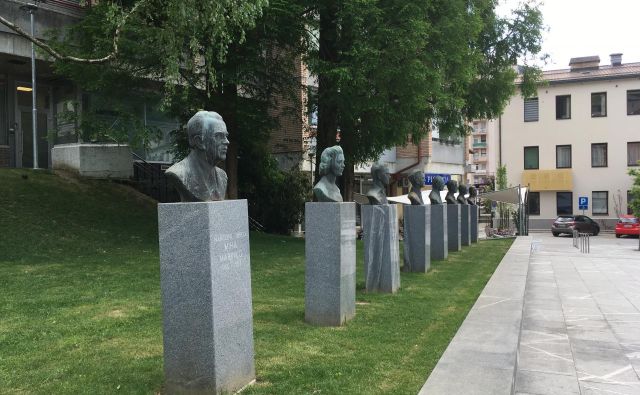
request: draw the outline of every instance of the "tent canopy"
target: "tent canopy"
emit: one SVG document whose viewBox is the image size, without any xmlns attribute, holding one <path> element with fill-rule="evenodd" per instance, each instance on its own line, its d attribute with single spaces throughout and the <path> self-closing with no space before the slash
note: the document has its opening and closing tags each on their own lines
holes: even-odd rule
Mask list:
<svg viewBox="0 0 640 395">
<path fill-rule="evenodd" d="M 516 204 L 524 204 L 526 195 L 528 190 L 528 187 L 519 187 L 517 186 L 497 191 L 493 191 L 484 193 L 478 195 L 478 197 L 489 200 L 493 201 Z"/>
</svg>

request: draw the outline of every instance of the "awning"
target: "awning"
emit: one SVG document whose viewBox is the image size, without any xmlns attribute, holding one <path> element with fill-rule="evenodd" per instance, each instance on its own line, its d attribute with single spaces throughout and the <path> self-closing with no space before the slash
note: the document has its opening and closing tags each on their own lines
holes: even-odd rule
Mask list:
<svg viewBox="0 0 640 395">
<path fill-rule="evenodd" d="M 408 195 L 399 195 L 401 196 L 389 197 L 387 199 L 389 202 L 398 203 L 409 205 L 411 204 L 410 200 L 408 199 Z M 430 205 L 429 195 L 432 190 L 422 190 L 422 198 L 425 205 Z M 443 204 L 444 203 L 447 192 L 442 190 L 440 193 Z M 456 199 L 459 194 L 460 193 L 456 193 Z M 464 196 L 468 198 L 468 194 Z"/>
<path fill-rule="evenodd" d="M 481 198 L 493 201 L 516 204 L 522 203 L 524 204 L 527 191 L 528 187 L 513 187 L 497 191 L 493 191 L 484 193 L 478 195 L 479 198 Z"/>
</svg>

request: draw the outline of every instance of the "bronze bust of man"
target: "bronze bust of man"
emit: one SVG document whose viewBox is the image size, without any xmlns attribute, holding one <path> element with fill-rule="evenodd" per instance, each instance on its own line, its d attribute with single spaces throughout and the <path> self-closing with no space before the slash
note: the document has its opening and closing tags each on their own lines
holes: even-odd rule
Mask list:
<svg viewBox="0 0 640 395">
<path fill-rule="evenodd" d="M 455 194 L 458 190 L 458 186 L 457 181 L 453 180 L 449 180 L 446 185 L 448 190 L 446 197 L 445 195 L 445 200 L 447 204 L 458 204 L 455 197 Z"/>
<path fill-rule="evenodd" d="M 408 199 L 409 199 L 412 205 L 424 205 L 424 202 L 422 198 L 422 191 L 421 189 L 424 185 L 424 174 L 422 171 L 418 170 L 409 175 L 408 179 L 411 184 L 411 189 L 408 195 Z"/>
<path fill-rule="evenodd" d="M 166 174 L 169 181 L 177 190 L 180 195 L 182 202 L 195 202 L 224 200 L 227 186 L 227 176 L 225 171 L 215 166 L 220 162 L 225 160 L 229 143 L 226 125 L 219 113 L 207 111 L 199 111 L 187 122 L 187 131 L 189 144 L 191 151 L 184 159 L 167 169 Z"/>
<path fill-rule="evenodd" d="M 474 186 L 470 186 L 469 189 L 469 196 L 467 199 L 468 204 L 471 205 L 477 205 L 475 201 L 475 199 L 477 196 L 477 190 Z"/>
<path fill-rule="evenodd" d="M 389 174 L 387 167 L 381 164 L 376 163 L 371 167 L 371 171 L 373 182 L 373 187 L 368 191 L 367 196 L 370 204 L 373 205 L 388 204 L 388 202 L 385 189 L 389 184 L 390 179 Z"/>
<path fill-rule="evenodd" d="M 467 193 L 467 188 L 464 184 L 460 184 L 458 188 L 459 193 L 457 199 L 456 199 L 458 204 L 464 205 L 468 205 L 468 203 L 465 197 L 465 196 Z"/>
<path fill-rule="evenodd" d="M 429 195 L 430 202 L 432 205 L 436 205 L 443 204 L 440 192 L 444 189 L 445 184 L 443 178 L 440 176 L 434 176 L 432 183 L 432 190 Z"/>
</svg>

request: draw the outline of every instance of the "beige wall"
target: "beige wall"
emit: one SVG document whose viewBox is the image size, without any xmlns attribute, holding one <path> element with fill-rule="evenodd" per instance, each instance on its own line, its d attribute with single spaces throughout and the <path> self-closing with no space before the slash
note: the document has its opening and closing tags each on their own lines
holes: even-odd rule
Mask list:
<svg viewBox="0 0 640 395">
<path fill-rule="evenodd" d="M 524 165 L 524 146 L 539 146 L 539 170 L 556 169 L 556 145 L 570 144 L 572 148 L 573 197 L 574 213 L 579 214 L 577 201 L 579 196 L 589 196 L 589 209 L 584 213 L 596 220 L 609 219 L 608 227 L 616 216 L 613 198 L 620 194 L 622 202 L 622 212 L 626 213 L 626 192 L 632 185 L 631 177 L 627 175 L 627 142 L 640 141 L 640 115 L 627 116 L 626 94 L 627 90 L 640 89 L 640 78 L 618 80 L 585 82 L 548 85 L 538 90 L 539 104 L 539 122 L 524 122 L 524 102 L 522 97 L 518 95 L 514 96 L 502 115 L 502 158 L 507 167 L 508 182 L 513 185 L 521 184 Z M 556 217 L 556 192 L 541 192 L 540 216 L 532 216 L 531 220 L 544 219 L 541 223 L 550 224 L 548 220 Z M 591 143 L 608 143 L 608 166 L 603 168 L 591 168 Z M 592 215 L 592 191 L 609 191 L 609 215 Z M 607 92 L 607 117 L 591 118 L 591 93 Z M 556 121 L 555 96 L 571 94 L 571 119 Z M 532 221 L 532 226 L 538 221 Z"/>
</svg>

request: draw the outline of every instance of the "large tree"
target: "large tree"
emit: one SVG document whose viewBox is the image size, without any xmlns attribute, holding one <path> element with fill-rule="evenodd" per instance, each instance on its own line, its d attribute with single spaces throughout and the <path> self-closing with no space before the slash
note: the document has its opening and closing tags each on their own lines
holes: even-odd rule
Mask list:
<svg viewBox="0 0 640 395">
<path fill-rule="evenodd" d="M 432 124 L 439 128 L 441 136 L 461 137 L 468 133 L 467 121 L 474 118 L 492 118 L 499 114 L 514 91 L 516 72 L 514 68 L 519 58 L 540 52 L 542 17 L 535 4 L 526 3 L 509 18 L 500 18 L 495 14 L 496 0 L 437 0 L 410 2 L 399 0 L 354 0 L 348 1 L 320 0 L 317 4 L 317 16 L 319 20 L 319 36 L 317 50 L 311 54 L 311 68 L 318 76 L 318 151 L 335 144 L 337 131 L 348 163 L 342 182 L 344 198 L 351 200 L 354 164 L 377 158 L 384 149 L 406 143 L 411 136 L 414 142 L 424 137 Z M 537 70 L 526 66 L 525 94 L 531 91 Z"/>
<path fill-rule="evenodd" d="M 272 0 L 267 8 L 267 0 L 234 1 L 230 0 L 125 0 L 97 2 L 77 25 L 52 34 L 48 43 L 35 42 L 56 60 L 54 65 L 59 73 L 77 82 L 87 91 L 95 92 L 115 105 L 118 98 L 149 95 L 161 88 L 165 111 L 185 122 L 197 109 L 212 109 L 222 114 L 230 133 L 230 144 L 226 165 L 229 176 L 228 196 L 232 198 L 238 197 L 238 156 L 246 156 L 245 166 L 261 162 L 254 155 L 264 156 L 270 129 L 278 125 L 269 110 L 301 90 L 300 81 L 295 79 L 295 62 L 305 50 L 305 34 L 304 3 L 300 0 Z M 255 169 L 244 169 L 245 174 L 256 173 Z"/>
</svg>

